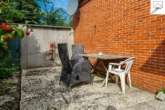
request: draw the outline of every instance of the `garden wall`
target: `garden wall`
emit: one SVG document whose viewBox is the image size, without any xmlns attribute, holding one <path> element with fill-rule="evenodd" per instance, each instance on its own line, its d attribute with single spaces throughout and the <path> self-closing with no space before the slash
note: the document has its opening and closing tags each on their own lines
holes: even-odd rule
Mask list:
<svg viewBox="0 0 165 110">
<path fill-rule="evenodd" d="M 165 86 L 165 15 L 150 15 L 150 0 L 90 0 L 89 2 L 80 8 L 76 15 L 74 20 L 75 36 L 75 43 L 83 43 L 85 46 L 86 52 L 97 52 L 101 51 L 107 53 L 117 53 L 117 54 L 121 53 L 130 55 L 135 57 L 135 62 L 132 69 L 131 73 L 134 86 L 153 92 L 155 92 L 161 88 Z"/>
<path fill-rule="evenodd" d="M 45 67 L 52 66 L 56 64 L 60 64 L 59 57 L 58 59 L 57 44 L 60 43 L 68 43 L 69 47 L 69 50 L 72 43 L 73 45 L 73 32 L 71 28 L 58 27 L 54 27 L 34 26 L 27 27 L 32 30 L 31 35 L 24 37 L 21 43 L 21 62 L 22 68 L 30 68 Z M 52 42 L 55 46 L 55 50 L 53 55 L 54 57 L 54 59 L 52 61 L 50 58 L 50 53 L 49 55 L 50 45 Z M 71 54 L 71 51 L 68 52 Z"/>
</svg>

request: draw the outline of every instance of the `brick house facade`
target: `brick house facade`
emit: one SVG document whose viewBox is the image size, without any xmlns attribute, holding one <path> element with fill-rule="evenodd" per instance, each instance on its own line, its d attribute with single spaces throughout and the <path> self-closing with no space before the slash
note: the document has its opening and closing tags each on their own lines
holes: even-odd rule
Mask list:
<svg viewBox="0 0 165 110">
<path fill-rule="evenodd" d="M 99 52 L 101 51 L 107 53 L 119 53 L 128 54 L 135 57 L 136 59 L 131 72 L 132 80 L 134 86 L 148 91 L 155 92 L 161 88 L 165 87 L 165 16 L 161 15 L 150 15 L 150 0 L 84 0 L 87 2 L 81 2 L 79 9 L 74 17 L 75 41 L 75 43 L 81 43 L 85 45 L 86 52 Z"/>
</svg>

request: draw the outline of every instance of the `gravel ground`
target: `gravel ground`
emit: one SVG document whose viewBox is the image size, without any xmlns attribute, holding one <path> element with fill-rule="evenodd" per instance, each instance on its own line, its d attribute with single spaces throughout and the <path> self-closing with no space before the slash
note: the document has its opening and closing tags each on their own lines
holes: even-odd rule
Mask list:
<svg viewBox="0 0 165 110">
<path fill-rule="evenodd" d="M 0 110 L 19 110 L 20 94 L 20 74 L 19 72 L 15 74 L 11 77 L 7 79 L 0 80 Z"/>
<path fill-rule="evenodd" d="M 93 85 L 89 84 L 84 85 L 80 85 L 72 89 L 68 89 L 64 86 L 63 85 L 59 85 L 59 80 L 61 68 L 60 67 L 56 67 L 54 68 L 42 68 L 30 70 L 24 70 L 22 74 L 21 93 L 21 99 L 20 106 L 21 110 L 165 110 L 165 102 L 162 102 L 155 100 L 154 95 L 145 91 L 140 90 L 136 88 L 126 88 L 126 95 L 124 96 L 121 92 L 120 87 L 113 83 L 109 83 L 108 87 L 103 87 L 101 86 L 103 79 L 98 77 L 95 78 Z"/>
</svg>

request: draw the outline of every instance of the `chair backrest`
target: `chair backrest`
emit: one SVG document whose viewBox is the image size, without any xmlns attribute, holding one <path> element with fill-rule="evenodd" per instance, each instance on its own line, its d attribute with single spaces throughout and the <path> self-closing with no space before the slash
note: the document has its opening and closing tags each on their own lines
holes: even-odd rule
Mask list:
<svg viewBox="0 0 165 110">
<path fill-rule="evenodd" d="M 72 45 L 72 55 L 79 54 L 83 54 L 84 52 L 84 46 L 81 44 L 76 44 Z"/>
<path fill-rule="evenodd" d="M 72 67 L 70 63 L 68 52 L 67 44 L 65 43 L 60 43 L 62 44 L 58 44 L 58 51 L 60 59 L 62 64 L 62 68 L 61 72 L 60 81 L 61 81 L 67 86 L 71 85 L 70 84 L 70 79 L 71 79 L 70 75 L 71 77 Z"/>
<path fill-rule="evenodd" d="M 59 56 L 61 60 L 62 66 L 65 68 L 72 68 L 70 66 L 70 62 L 68 52 L 67 44 L 65 43 L 61 43 L 59 44 L 58 45 L 58 50 Z"/>
<path fill-rule="evenodd" d="M 75 44 L 73 45 L 72 46 L 72 54 L 71 61 L 74 65 L 74 62 L 77 62 L 78 60 L 83 58 L 83 57 L 79 55 L 84 53 L 84 46 L 81 44 Z"/>
<path fill-rule="evenodd" d="M 80 83 L 87 83 L 91 82 L 91 73 L 90 75 L 91 70 L 91 66 L 88 60 L 79 54 L 84 54 L 84 46 L 80 44 L 76 44 L 72 46 L 72 55 L 71 60 L 72 68 L 72 72 L 71 76 L 70 85 L 73 86 Z"/>
<path fill-rule="evenodd" d="M 122 64 L 126 64 L 125 70 L 127 74 L 129 72 L 132 66 L 134 61 L 134 57 L 131 57 L 122 62 Z"/>
</svg>

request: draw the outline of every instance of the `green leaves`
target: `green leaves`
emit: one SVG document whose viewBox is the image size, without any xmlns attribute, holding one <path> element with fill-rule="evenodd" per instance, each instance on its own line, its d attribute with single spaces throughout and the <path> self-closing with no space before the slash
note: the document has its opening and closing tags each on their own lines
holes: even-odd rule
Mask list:
<svg viewBox="0 0 165 110">
<path fill-rule="evenodd" d="M 44 12 L 42 15 L 41 20 L 41 24 L 44 25 L 48 25 L 63 26 L 67 26 L 67 23 L 66 25 L 65 20 L 62 14 L 63 12 L 64 11 L 60 9 L 58 10 L 48 12 Z"/>
<path fill-rule="evenodd" d="M 8 22 L 12 22 L 14 18 L 14 17 L 20 19 L 22 19 L 23 13 L 22 13 L 18 10 L 16 8 L 17 4 L 16 6 L 16 3 L 12 2 L 14 3 L 8 2 L 2 2 L 0 5 L 1 14 L 0 12 L 1 17 L 7 21 Z"/>
<path fill-rule="evenodd" d="M 0 31 L 0 37 L 4 32 L 1 28 Z"/>
<path fill-rule="evenodd" d="M 2 31 L 4 30 L 0 29 L 0 79 L 9 77 L 10 76 L 18 70 L 18 64 L 17 66 L 13 63 L 12 58 L 10 54 L 12 54 L 8 51 L 10 51 L 8 47 L 7 46 L 8 41 L 15 38 L 16 37 L 22 38 L 24 36 L 23 33 L 24 33 L 22 29 L 17 27 L 18 26 L 11 26 L 9 27 L 13 30 L 11 31 Z M 6 27 L 6 25 L 9 25 L 7 24 L 5 25 L 3 25 L 4 27 L 2 28 Z M 3 27 L 0 27 L 1 28 Z"/>
<path fill-rule="evenodd" d="M 7 53 L 4 54 L 6 55 L 2 58 L 0 58 L 0 79 L 6 78 L 9 77 L 19 69 L 20 68 L 12 63 L 12 59 L 10 55 Z"/>
<path fill-rule="evenodd" d="M 30 20 L 32 19 L 30 18 L 34 18 L 32 17 L 37 15 L 35 14 L 40 12 L 39 11 L 37 8 L 37 6 L 33 0 L 12 0 L 8 1 L 0 2 L 0 18 L 5 20 L 7 22 L 21 23 L 25 23 L 25 21 Z M 37 20 L 36 18 L 35 20 Z"/>
<path fill-rule="evenodd" d="M 15 31 L 15 36 L 19 38 L 23 38 L 24 37 L 24 33 L 22 29 L 17 28 Z"/>
<path fill-rule="evenodd" d="M 42 11 L 38 4 L 37 4 L 36 0 L 5 0 L 1 2 L 0 3 L 0 22 L 1 20 L 1 19 L 9 23 L 13 23 L 29 24 L 46 25 L 63 26 L 70 26 L 70 24 L 66 22 L 66 15 L 63 14 L 65 13 L 62 9 L 54 10 L 54 5 L 50 5 L 52 6 L 48 5 L 51 4 L 52 0 L 43 0 L 43 6 L 48 7 L 47 9 L 52 9 L 52 11 Z M 19 34 L 17 35 L 20 35 L 20 31 Z"/>
<path fill-rule="evenodd" d="M 18 26 L 14 25 L 10 25 L 6 23 L 2 23 L 0 26 L 0 39 L 1 47 L 6 47 L 5 44 L 7 42 L 10 40 L 17 38 L 16 37 L 21 39 L 22 37 L 23 39 L 24 35 L 23 26 L 22 28 Z"/>
<path fill-rule="evenodd" d="M 159 91 L 162 92 L 165 94 L 165 88 L 163 88 Z"/>
</svg>

